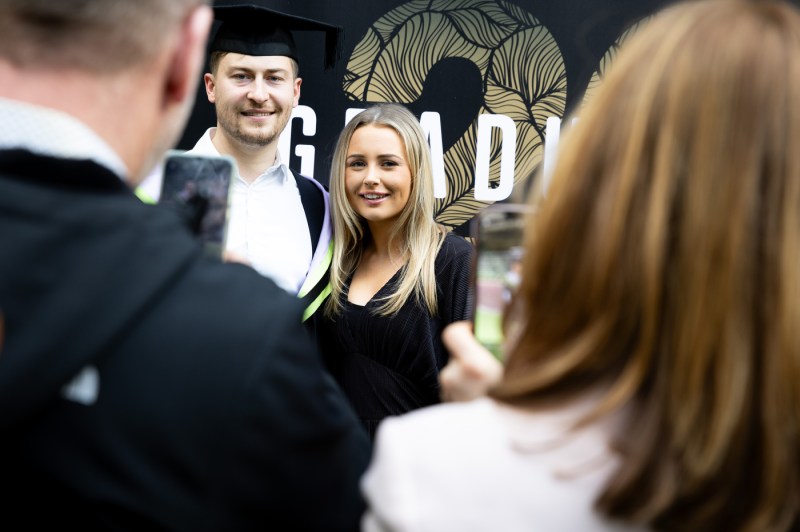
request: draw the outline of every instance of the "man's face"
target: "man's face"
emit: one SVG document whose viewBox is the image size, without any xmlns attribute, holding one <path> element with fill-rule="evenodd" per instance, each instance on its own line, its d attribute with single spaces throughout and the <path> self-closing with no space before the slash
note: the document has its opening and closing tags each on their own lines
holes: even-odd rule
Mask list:
<svg viewBox="0 0 800 532">
<path fill-rule="evenodd" d="M 215 104 L 218 127 L 231 142 L 255 146 L 264 146 L 276 142 L 291 117 L 292 109 L 298 105 L 302 79 L 294 77 L 293 62 L 290 58 L 282 56 L 251 56 L 229 53 L 221 58 L 215 74 L 206 74 L 204 78 L 207 95 L 210 102 Z"/>
</svg>

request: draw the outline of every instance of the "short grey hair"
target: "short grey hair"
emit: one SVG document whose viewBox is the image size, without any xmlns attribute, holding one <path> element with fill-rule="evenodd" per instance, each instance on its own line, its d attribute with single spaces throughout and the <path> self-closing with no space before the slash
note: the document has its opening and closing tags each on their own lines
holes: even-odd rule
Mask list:
<svg viewBox="0 0 800 532">
<path fill-rule="evenodd" d="M 153 57 L 184 16 L 194 7 L 211 3 L 207 0 L 0 0 L 0 57 L 25 68 L 76 68 L 93 72 L 115 72 Z"/>
</svg>

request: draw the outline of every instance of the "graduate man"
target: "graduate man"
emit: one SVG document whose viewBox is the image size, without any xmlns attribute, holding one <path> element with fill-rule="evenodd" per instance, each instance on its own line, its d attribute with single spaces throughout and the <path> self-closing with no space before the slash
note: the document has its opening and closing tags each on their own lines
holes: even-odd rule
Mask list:
<svg viewBox="0 0 800 532">
<path fill-rule="evenodd" d="M 292 32 L 302 31 L 323 32 L 326 38 L 326 67 L 331 67 L 335 59 L 339 32 L 338 27 L 253 5 L 217 6 L 214 11 L 219 27 L 210 45 L 210 71 L 203 76 L 208 101 L 215 105 L 217 124 L 206 131 L 189 153 L 201 155 L 228 155 L 235 159 L 239 171 L 232 186 L 231 205 L 226 249 L 229 255 L 242 259 L 262 274 L 271 278 L 284 289 L 303 298 L 306 305 L 304 320 L 314 312 L 329 294 L 327 271 L 330 265 L 331 230 L 328 192 L 319 182 L 291 170 L 281 158 L 278 149 L 279 139 L 299 101 L 302 82 L 299 72 L 299 60 Z"/>
</svg>

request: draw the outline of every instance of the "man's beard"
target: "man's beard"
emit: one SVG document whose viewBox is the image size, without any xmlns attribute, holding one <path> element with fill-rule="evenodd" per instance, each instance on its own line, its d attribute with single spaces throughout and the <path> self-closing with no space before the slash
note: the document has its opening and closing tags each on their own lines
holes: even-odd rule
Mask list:
<svg viewBox="0 0 800 532">
<path fill-rule="evenodd" d="M 246 129 L 242 127 L 242 118 L 239 111 L 231 111 L 227 110 L 219 113 L 217 118 L 220 128 L 231 138 L 243 144 L 262 147 L 270 144 L 278 138 L 287 124 L 291 114 L 286 112 L 282 109 L 275 109 L 276 120 L 274 127 L 254 128 L 248 128 Z"/>
</svg>

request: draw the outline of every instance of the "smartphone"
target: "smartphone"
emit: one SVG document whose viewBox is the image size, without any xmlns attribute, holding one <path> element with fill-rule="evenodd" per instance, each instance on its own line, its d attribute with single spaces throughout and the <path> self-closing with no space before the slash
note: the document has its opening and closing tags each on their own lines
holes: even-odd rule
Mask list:
<svg viewBox="0 0 800 532">
<path fill-rule="evenodd" d="M 230 201 L 230 191 L 235 171 L 235 162 L 230 156 L 213 156 L 197 155 L 171 149 L 166 156 L 164 161 L 161 191 L 158 203 L 176 210 L 186 222 L 190 230 L 202 241 L 207 252 L 215 256 L 221 257 L 226 243 Z"/>
<path fill-rule="evenodd" d="M 506 339 L 503 330 L 504 316 L 513 295 L 519 286 L 523 254 L 523 234 L 533 212 L 533 208 L 525 204 L 507 203 L 496 203 L 480 211 L 472 220 L 471 231 L 477 250 L 473 272 L 473 278 L 475 299 L 474 332 L 476 337 L 498 360 L 503 361 L 504 345 Z"/>
</svg>

